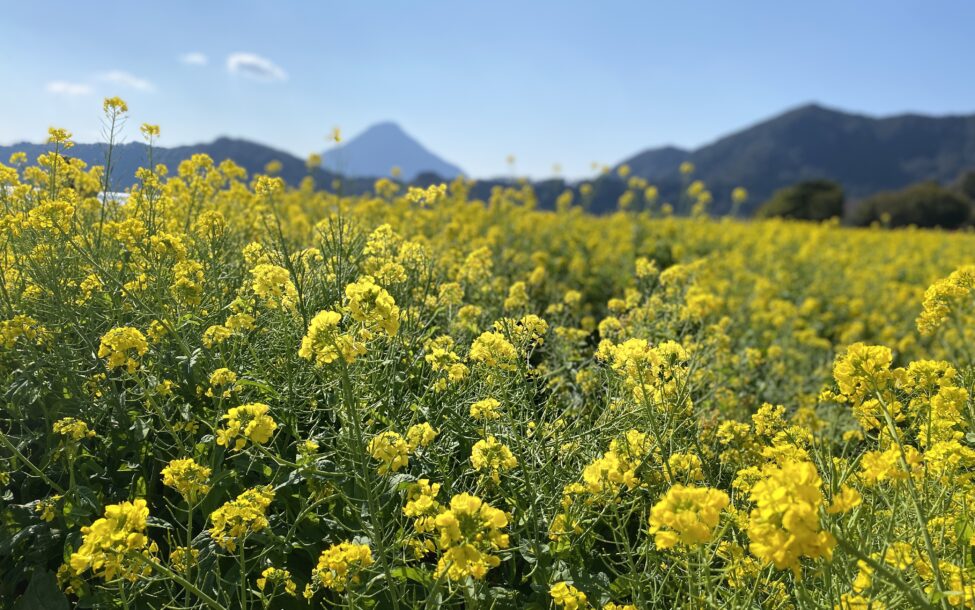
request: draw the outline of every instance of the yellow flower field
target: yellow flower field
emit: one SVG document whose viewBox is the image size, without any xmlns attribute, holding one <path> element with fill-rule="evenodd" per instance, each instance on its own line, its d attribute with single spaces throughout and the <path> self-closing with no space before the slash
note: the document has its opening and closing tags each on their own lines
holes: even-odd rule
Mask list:
<svg viewBox="0 0 975 610">
<path fill-rule="evenodd" d="M 564 196 L 556 212 L 536 209 L 530 186 L 497 189 L 487 201 L 471 201 L 463 178 L 445 187 L 409 190 L 383 178 L 370 196 L 342 196 L 314 189 L 310 179 L 298 189 L 199 155 L 175 168 L 146 165 L 128 199 L 105 197 L 105 170 L 70 160 L 70 133 L 51 130 L 51 154 L 0 166 L 0 289 L 0 593 L 4 599 L 53 599 L 90 608 L 817 608 L 975 607 L 975 411 L 971 395 L 975 381 L 975 235 L 940 231 L 853 229 L 827 224 L 679 217 L 637 205 L 650 186 L 633 184 L 624 211 L 595 217 Z M 122 100 L 107 100 L 108 119 L 125 112 Z"/>
</svg>

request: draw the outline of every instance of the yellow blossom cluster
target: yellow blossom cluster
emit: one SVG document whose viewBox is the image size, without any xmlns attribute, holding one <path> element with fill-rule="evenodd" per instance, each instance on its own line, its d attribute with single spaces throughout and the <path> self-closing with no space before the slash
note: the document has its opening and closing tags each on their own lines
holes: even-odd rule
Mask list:
<svg viewBox="0 0 975 610">
<path fill-rule="evenodd" d="M 272 417 L 268 413 L 271 407 L 262 403 L 248 403 L 228 410 L 222 418 L 225 422 L 224 427 L 217 430 L 216 441 L 218 445 L 229 447 L 236 451 L 240 451 L 250 442 L 259 445 L 267 443 L 278 426 Z"/>
<path fill-rule="evenodd" d="M 721 513 L 729 504 L 730 500 L 727 494 L 721 490 L 699 487 L 689 487 L 678 484 L 670 488 L 660 501 L 653 506 L 650 512 L 650 531 L 654 536 L 654 542 L 658 548 L 669 549 L 679 544 L 689 547 L 697 546 L 712 541 L 720 519 Z"/>
<path fill-rule="evenodd" d="M 79 575 L 89 569 L 107 581 L 120 577 L 134 581 L 145 572 L 145 566 L 131 556 L 150 550 L 149 540 L 145 533 L 149 511 L 145 499 L 138 499 L 133 502 L 127 502 L 106 506 L 103 517 L 80 529 L 83 536 L 82 545 L 70 556 L 69 565 L 75 574 Z"/>
<path fill-rule="evenodd" d="M 144 335 L 137 329 L 130 327 L 119 327 L 111 330 L 101 337 L 98 353 L 98 357 L 106 359 L 106 364 L 109 369 L 125 368 L 132 374 L 139 366 L 139 359 L 148 352 L 148 344 Z"/>
<path fill-rule="evenodd" d="M 208 480 L 212 471 L 207 467 L 199 465 L 191 458 L 185 458 L 171 461 L 161 472 L 164 485 L 175 489 L 188 503 L 193 504 L 207 494 L 210 488 Z"/>
<path fill-rule="evenodd" d="M 214 511 L 210 516 L 212 526 L 209 531 L 211 539 L 219 546 L 232 552 L 236 550 L 239 544 L 243 544 L 247 536 L 261 531 L 268 526 L 267 510 L 275 495 L 273 490 L 265 487 L 245 490 L 233 500 L 229 501 Z"/>
<path fill-rule="evenodd" d="M 374 562 L 369 546 L 350 542 L 344 542 L 331 546 L 320 554 L 317 566 L 312 570 L 312 580 L 313 586 L 319 586 L 339 592 L 360 582 L 362 571 L 370 567 Z M 308 588 L 305 597 L 310 597 Z"/>
<path fill-rule="evenodd" d="M 509 548 L 509 536 L 501 531 L 508 526 L 508 516 L 501 510 L 493 507 L 476 496 L 466 493 L 453 496 L 450 500 L 448 509 L 442 512 L 435 518 L 434 523 L 439 533 L 438 543 L 442 553 L 436 568 L 437 575 L 445 575 L 452 580 L 462 580 L 468 578 L 483 579 L 489 570 L 500 565 L 500 558 L 492 553 Z"/>
</svg>

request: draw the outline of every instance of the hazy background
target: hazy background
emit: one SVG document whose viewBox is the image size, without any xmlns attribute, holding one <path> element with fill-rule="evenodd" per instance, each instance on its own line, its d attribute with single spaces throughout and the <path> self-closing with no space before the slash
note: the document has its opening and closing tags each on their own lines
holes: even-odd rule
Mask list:
<svg viewBox="0 0 975 610">
<path fill-rule="evenodd" d="M 975 45 L 975 1 L 660 2 L 493 2 L 269 2 L 265 1 L 8 3 L 0 20 L 0 83 L 0 143 L 42 140 L 51 123 L 74 130 L 77 141 L 97 140 L 101 98 L 118 94 L 128 101 L 133 115 L 128 137 L 136 140 L 139 121 L 160 123 L 164 147 L 210 140 L 219 135 L 241 136 L 303 156 L 326 147 L 325 135 L 337 124 L 348 137 L 381 120 L 394 120 L 431 149 L 477 178 L 508 173 L 507 154 L 517 155 L 517 172 L 541 178 L 558 162 L 568 178 L 590 175 L 591 161 L 612 164 L 644 148 L 671 143 L 690 148 L 793 106 L 813 100 L 846 110 L 881 115 L 910 111 L 933 114 L 975 111 L 975 79 L 971 79 Z"/>
</svg>

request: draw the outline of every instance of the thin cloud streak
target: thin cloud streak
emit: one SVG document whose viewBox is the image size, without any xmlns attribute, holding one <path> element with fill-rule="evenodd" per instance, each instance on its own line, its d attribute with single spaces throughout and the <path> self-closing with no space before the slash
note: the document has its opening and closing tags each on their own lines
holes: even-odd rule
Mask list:
<svg viewBox="0 0 975 610">
<path fill-rule="evenodd" d="M 155 85 L 147 80 L 136 76 L 121 70 L 112 70 L 99 75 L 97 80 L 118 85 L 140 91 L 147 92 L 155 91 Z"/>
<path fill-rule="evenodd" d="M 200 52 L 189 52 L 180 56 L 180 61 L 184 64 L 194 66 L 204 66 L 208 64 L 208 57 L 204 54 Z"/>
<path fill-rule="evenodd" d="M 62 81 L 51 81 L 46 84 L 45 89 L 49 93 L 71 97 L 77 97 L 91 94 L 93 90 L 91 86 L 85 83 L 81 83 Z"/>
<path fill-rule="evenodd" d="M 286 72 L 267 58 L 252 53 L 240 52 L 229 55 L 227 59 L 227 69 L 232 74 L 241 75 L 265 82 L 284 81 L 288 78 Z"/>
</svg>

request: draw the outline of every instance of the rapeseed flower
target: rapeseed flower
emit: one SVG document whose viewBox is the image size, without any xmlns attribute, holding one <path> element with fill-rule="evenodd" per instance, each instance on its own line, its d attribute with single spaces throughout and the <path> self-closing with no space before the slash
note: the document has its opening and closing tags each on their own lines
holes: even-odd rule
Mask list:
<svg viewBox="0 0 975 610">
<path fill-rule="evenodd" d="M 206 495 L 210 489 L 208 480 L 212 469 L 198 464 L 191 458 L 185 458 L 171 461 L 161 472 L 164 485 L 174 489 L 191 505 Z"/>
<path fill-rule="evenodd" d="M 819 518 L 819 511 L 824 502 L 821 487 L 822 482 L 813 463 L 789 461 L 781 465 L 769 465 L 761 471 L 762 478 L 750 490 L 749 499 L 755 505 L 750 514 L 747 528 L 752 554 L 764 562 L 773 564 L 777 569 L 789 569 L 798 574 L 801 567 L 799 561 L 802 557 L 831 559 L 835 540 L 830 533 L 822 529 Z"/>
<path fill-rule="evenodd" d="M 564 608 L 567 610 L 578 610 L 588 608 L 588 599 L 585 593 L 568 583 L 563 581 L 555 584 L 550 587 L 549 593 L 555 606 Z"/>
<path fill-rule="evenodd" d="M 267 404 L 259 403 L 249 403 L 228 410 L 222 417 L 225 422 L 225 427 L 217 430 L 216 441 L 218 445 L 228 447 L 235 451 L 240 451 L 245 447 L 248 441 L 260 445 L 267 443 L 277 428 L 277 424 L 272 417 L 267 414 L 270 408 Z"/>
<path fill-rule="evenodd" d="M 141 553 L 149 551 L 149 540 L 145 533 L 149 512 L 145 499 L 138 499 L 133 502 L 125 502 L 106 506 L 104 516 L 88 526 L 82 528 L 83 541 L 78 550 L 71 554 L 69 564 L 75 575 L 79 575 L 89 569 L 108 582 L 120 576 L 134 582 L 142 573 L 145 566 L 129 557 L 133 553 Z"/>
<path fill-rule="evenodd" d="M 273 490 L 269 487 L 247 489 L 233 500 L 226 503 L 211 513 L 210 518 L 212 525 L 209 531 L 211 539 L 220 547 L 231 552 L 236 551 L 238 545 L 243 543 L 248 535 L 262 531 L 269 525 L 266 513 L 275 495 Z"/>
<path fill-rule="evenodd" d="M 109 369 L 114 369 L 125 367 L 129 373 L 134 373 L 140 364 L 139 359 L 148 352 L 148 344 L 144 335 L 137 329 L 130 327 L 116 327 L 102 336 L 97 356 L 106 360 L 106 364 Z"/>
<path fill-rule="evenodd" d="M 464 493 L 452 497 L 449 503 L 449 509 L 444 511 L 435 518 L 435 525 L 439 533 L 438 545 L 443 552 L 436 569 L 436 576 L 445 575 L 451 580 L 462 580 L 469 577 L 479 580 L 484 578 L 489 570 L 500 565 L 500 558 L 491 553 L 508 548 L 509 542 L 508 535 L 501 532 L 508 524 L 508 517 L 504 512 L 491 506 L 475 496 Z"/>
<path fill-rule="evenodd" d="M 678 484 L 671 487 L 660 501 L 653 506 L 650 513 L 650 531 L 658 548 L 669 549 L 679 544 L 688 547 L 694 547 L 712 541 L 719 522 L 721 513 L 731 503 L 727 493 L 720 490 L 703 487 L 690 487 Z"/>
<path fill-rule="evenodd" d="M 340 592 L 344 591 L 347 587 L 359 584 L 361 579 L 361 573 L 374 563 L 370 547 L 366 545 L 349 542 L 343 542 L 332 546 L 321 553 L 317 565 L 312 572 L 312 581 L 313 585 Z"/>
</svg>

